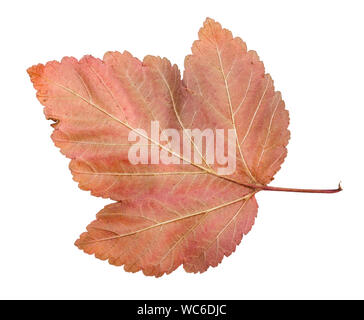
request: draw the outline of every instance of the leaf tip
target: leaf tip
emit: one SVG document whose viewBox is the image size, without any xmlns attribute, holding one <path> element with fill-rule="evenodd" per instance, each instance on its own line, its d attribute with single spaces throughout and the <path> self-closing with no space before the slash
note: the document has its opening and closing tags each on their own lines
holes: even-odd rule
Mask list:
<svg viewBox="0 0 364 320">
<path fill-rule="evenodd" d="M 43 73 L 44 69 L 44 65 L 42 64 L 38 64 L 30 67 L 26 70 L 34 86 L 35 86 L 38 81 L 41 77 Z"/>
<path fill-rule="evenodd" d="M 209 17 L 206 17 L 205 22 L 204 20 L 204 24 L 217 22 L 215 20 Z"/>
</svg>

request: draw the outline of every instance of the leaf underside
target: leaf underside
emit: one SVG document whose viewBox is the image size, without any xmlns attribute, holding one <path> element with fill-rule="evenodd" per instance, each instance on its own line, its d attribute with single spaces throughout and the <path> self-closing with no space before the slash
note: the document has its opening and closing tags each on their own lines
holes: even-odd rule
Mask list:
<svg viewBox="0 0 364 320">
<path fill-rule="evenodd" d="M 70 167 L 73 177 L 81 189 L 90 191 L 92 195 L 116 201 L 100 211 L 75 244 L 85 252 L 116 265 L 123 265 L 126 271 L 135 272 L 141 270 L 147 275 L 159 276 L 170 273 L 182 264 L 187 272 L 203 272 L 211 266 L 217 266 L 225 256 L 229 256 L 254 224 L 258 206 L 254 196 L 260 187 L 268 184 L 279 169 L 287 153 L 289 117 L 280 93 L 275 91 L 271 77 L 267 74 L 256 52 L 247 50 L 245 43 L 212 19 L 207 18 L 199 32 L 199 39 L 193 43 L 192 54 L 186 57 L 183 80 L 176 65 L 172 65 L 166 58 L 146 56 L 142 62 L 127 52 L 107 52 L 102 60 L 87 55 L 79 61 L 72 57 L 33 66 L 28 71 L 47 119 L 54 119 L 52 140 L 65 156 L 71 159 Z M 141 128 L 150 133 L 151 121 L 159 121 L 160 129 L 173 128 L 182 133 L 187 128 L 233 129 L 236 135 L 236 172 L 227 176 L 217 175 L 217 166 L 204 161 L 199 164 L 189 160 L 183 164 L 131 164 L 128 159 L 129 132 Z M 144 141 L 152 147 L 168 152 L 182 161 L 184 157 L 174 149 L 146 136 Z M 197 145 L 193 144 L 194 152 L 204 154 Z"/>
</svg>

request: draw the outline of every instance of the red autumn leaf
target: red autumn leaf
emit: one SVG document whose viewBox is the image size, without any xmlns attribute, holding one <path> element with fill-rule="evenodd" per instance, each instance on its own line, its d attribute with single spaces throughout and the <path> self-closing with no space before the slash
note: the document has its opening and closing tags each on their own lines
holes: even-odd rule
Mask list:
<svg viewBox="0 0 364 320">
<path fill-rule="evenodd" d="M 141 62 L 129 53 L 107 52 L 102 60 L 87 55 L 79 61 L 74 58 L 63 58 L 61 62 L 53 61 L 31 67 L 28 71 L 47 118 L 55 121 L 52 139 L 64 155 L 71 159 L 70 169 L 80 188 L 89 191 L 94 195 L 117 201 L 102 209 L 76 242 L 79 248 L 115 265 L 124 265 L 126 271 L 135 272 L 141 270 L 147 275 L 159 276 L 173 271 L 182 264 L 187 272 L 203 272 L 210 266 L 217 266 L 224 257 L 230 255 L 254 223 L 258 208 L 254 194 L 261 190 L 303 191 L 266 186 L 280 167 L 287 153 L 289 117 L 280 93 L 275 91 L 272 79 L 265 73 L 263 64 L 254 51 L 247 51 L 245 43 L 239 38 L 233 38 L 231 32 L 221 28 L 220 24 L 208 18 L 199 32 L 199 40 L 193 43 L 192 54 L 186 57 L 183 81 L 177 67 L 164 58 L 148 56 Z M 187 129 L 196 128 L 201 130 L 222 129 L 228 142 L 232 139 L 236 150 L 236 170 L 231 174 L 221 171 L 217 163 L 208 161 L 207 142 L 204 150 Z M 138 135 L 141 145 L 169 159 L 170 163 L 161 162 L 147 154 L 147 163 L 132 164 L 129 155 L 131 144 L 129 137 L 131 131 Z M 159 121 L 158 135 L 163 129 L 173 129 L 185 138 L 174 146 L 152 136 L 152 122 Z M 183 144 L 187 140 L 192 145 L 193 160 L 182 153 Z M 219 150 L 224 155 L 230 153 L 225 143 Z M 230 129 L 233 139 L 225 134 Z M 201 163 L 196 162 L 200 155 Z M 332 193 L 338 190 L 325 190 Z"/>
</svg>

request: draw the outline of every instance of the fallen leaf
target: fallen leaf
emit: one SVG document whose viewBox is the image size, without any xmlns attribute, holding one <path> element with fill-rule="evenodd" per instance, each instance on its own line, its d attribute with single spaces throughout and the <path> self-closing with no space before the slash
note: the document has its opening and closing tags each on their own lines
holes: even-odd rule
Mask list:
<svg viewBox="0 0 364 320">
<path fill-rule="evenodd" d="M 126 271 L 135 272 L 141 270 L 147 275 L 159 276 L 170 273 L 182 264 L 187 272 L 203 272 L 211 266 L 217 266 L 225 256 L 229 256 L 254 224 L 258 206 L 254 196 L 259 190 L 281 189 L 267 186 L 281 166 L 287 153 L 289 117 L 280 93 L 275 91 L 271 77 L 265 73 L 264 67 L 255 51 L 247 51 L 245 43 L 209 17 L 199 32 L 199 39 L 192 45 L 192 54 L 186 57 L 183 81 L 177 67 L 164 58 L 149 56 L 140 61 L 129 53 L 107 52 L 102 60 L 87 55 L 79 61 L 70 57 L 30 67 L 28 71 L 47 119 L 54 119 L 52 139 L 66 157 L 71 158 L 70 169 L 81 190 L 90 190 L 92 194 L 117 201 L 101 210 L 76 242 L 80 249 L 114 265 L 123 265 Z M 236 170 L 231 174 L 218 174 L 219 164 L 208 162 L 208 155 L 189 133 L 183 137 L 191 142 L 193 154 L 201 155 L 201 164 L 188 158 L 177 148 L 155 139 L 139 130 L 149 133 L 155 120 L 159 123 L 158 133 L 165 129 L 174 129 L 182 136 L 191 128 L 229 130 L 234 133 L 234 145 L 236 149 Z M 129 159 L 129 151 L 132 144 L 128 139 L 130 132 L 138 133 L 141 142 L 149 148 L 177 161 L 166 164 L 151 160 L 151 156 L 147 155 L 148 163 L 133 165 Z M 230 152 L 224 144 L 223 154 Z"/>
</svg>

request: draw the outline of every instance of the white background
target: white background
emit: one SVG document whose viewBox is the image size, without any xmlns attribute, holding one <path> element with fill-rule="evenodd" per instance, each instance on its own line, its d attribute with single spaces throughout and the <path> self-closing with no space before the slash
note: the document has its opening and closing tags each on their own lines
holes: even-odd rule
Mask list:
<svg viewBox="0 0 364 320">
<path fill-rule="evenodd" d="M 363 11 L 362 1 L 226 1 L 61 1 L 2 1 L 0 7 L 1 50 L 0 55 L 1 187 L 0 196 L 0 298 L 32 298 L 199 299 L 308 298 L 364 298 L 363 122 L 364 116 L 363 93 L 364 76 Z M 52 130 L 44 116 L 26 72 L 26 67 L 71 55 L 79 58 L 88 53 L 101 58 L 105 51 L 126 49 L 141 59 L 146 54 L 166 56 L 183 70 L 183 61 L 204 20 L 208 15 L 246 41 L 249 48 L 257 51 L 282 94 L 291 117 L 291 138 L 288 148 L 288 157 L 272 184 L 276 186 L 311 188 L 336 187 L 339 181 L 343 180 L 344 192 L 332 195 L 298 194 L 271 192 L 258 193 L 259 211 L 255 225 L 234 253 L 220 265 L 202 274 L 186 274 L 181 267 L 171 275 L 156 279 L 139 273 L 131 274 L 85 254 L 72 245 L 99 210 L 110 201 L 93 197 L 87 192 L 79 190 L 68 169 L 68 161 L 54 146 L 49 136 Z"/>
</svg>

